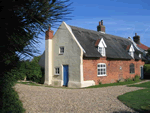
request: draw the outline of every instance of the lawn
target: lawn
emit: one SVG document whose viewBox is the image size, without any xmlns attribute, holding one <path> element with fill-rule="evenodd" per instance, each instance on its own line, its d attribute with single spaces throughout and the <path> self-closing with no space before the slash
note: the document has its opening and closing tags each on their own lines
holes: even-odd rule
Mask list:
<svg viewBox="0 0 150 113">
<path fill-rule="evenodd" d="M 141 80 L 137 80 L 135 81 L 128 81 L 116 83 L 103 84 L 92 86 L 86 87 L 89 88 L 94 88 L 105 87 L 112 86 L 123 85 L 132 84 L 143 81 Z"/>
<path fill-rule="evenodd" d="M 126 105 L 131 108 L 141 113 L 150 112 L 150 82 L 147 82 L 143 83 L 135 85 L 129 85 L 129 87 L 143 87 L 147 89 L 143 89 L 131 92 L 125 93 L 124 95 L 118 96 L 118 99 Z"/>
</svg>

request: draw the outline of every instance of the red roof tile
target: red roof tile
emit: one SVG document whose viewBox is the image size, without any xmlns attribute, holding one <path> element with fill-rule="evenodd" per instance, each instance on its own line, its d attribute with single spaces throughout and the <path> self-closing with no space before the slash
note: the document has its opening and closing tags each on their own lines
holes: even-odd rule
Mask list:
<svg viewBox="0 0 150 113">
<path fill-rule="evenodd" d="M 98 39 L 95 44 L 95 46 L 98 46 L 100 39 Z"/>
<path fill-rule="evenodd" d="M 145 44 L 139 43 L 141 44 L 137 44 L 137 46 L 145 50 L 148 50 L 150 48 L 144 45 Z"/>
<path fill-rule="evenodd" d="M 130 45 L 128 45 L 126 49 L 127 50 L 131 49 L 130 48 Z"/>
</svg>

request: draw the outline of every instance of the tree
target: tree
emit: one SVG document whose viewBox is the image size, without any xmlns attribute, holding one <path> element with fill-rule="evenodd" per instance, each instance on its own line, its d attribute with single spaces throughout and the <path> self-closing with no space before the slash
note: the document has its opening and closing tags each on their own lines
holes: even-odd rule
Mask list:
<svg viewBox="0 0 150 113">
<path fill-rule="evenodd" d="M 148 53 L 146 55 L 146 59 L 145 63 L 148 64 L 150 64 L 150 47 L 147 51 Z"/>
<path fill-rule="evenodd" d="M 38 51 L 35 46 L 38 42 L 39 37 L 37 36 L 46 30 L 47 30 L 49 26 L 54 27 L 55 23 L 58 22 L 62 21 L 64 19 L 68 19 L 70 18 L 65 18 L 66 15 L 70 14 L 70 9 L 67 8 L 72 4 L 65 5 L 70 1 L 68 0 L 65 1 L 59 0 L 14 0 L 8 1 L 4 0 L 0 0 L 0 13 L 1 17 L 0 19 L 1 25 L 0 29 L 1 33 L 0 50 L 0 62 L 1 66 L 0 81 L 0 90 L 2 95 L 0 99 L 1 113 L 6 112 L 12 111 L 15 112 L 21 112 L 21 106 L 23 105 L 19 105 L 16 103 L 20 103 L 18 97 L 16 94 L 12 88 L 12 87 L 15 83 L 17 78 L 12 74 L 14 72 L 11 70 L 19 68 L 17 66 L 17 65 L 21 56 L 21 55 L 30 56 L 34 56 L 34 53 L 38 53 Z M 10 104 L 8 99 L 9 99 L 14 97 L 17 102 L 12 101 Z M 10 98 L 5 98 L 9 96 Z"/>
</svg>

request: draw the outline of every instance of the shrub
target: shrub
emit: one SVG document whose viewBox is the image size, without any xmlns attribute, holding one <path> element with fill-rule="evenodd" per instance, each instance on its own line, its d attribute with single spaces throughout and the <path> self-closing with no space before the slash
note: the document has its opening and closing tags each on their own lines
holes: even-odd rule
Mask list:
<svg viewBox="0 0 150 113">
<path fill-rule="evenodd" d="M 140 80 L 140 76 L 136 75 L 133 79 L 133 81 L 137 81 Z"/>
<path fill-rule="evenodd" d="M 126 82 L 129 82 L 133 80 L 130 78 L 125 79 Z"/>
<path fill-rule="evenodd" d="M 26 62 L 26 68 L 28 71 L 27 76 L 27 80 L 29 80 L 39 83 L 41 83 L 41 80 L 44 75 L 41 74 L 43 74 L 42 69 L 41 67 L 38 63 L 41 57 L 42 56 L 37 56 L 36 58 L 35 56 L 31 62 Z"/>
<path fill-rule="evenodd" d="M 117 83 L 120 83 L 121 81 L 121 79 L 119 79 L 118 78 Z"/>
<path fill-rule="evenodd" d="M 101 85 L 102 84 L 100 80 L 98 80 L 99 85 Z"/>
<path fill-rule="evenodd" d="M 144 79 L 150 79 L 150 75 L 149 77 L 150 73 L 150 64 L 145 64 L 143 68 L 144 74 Z"/>
<path fill-rule="evenodd" d="M 1 88 L 0 93 L 1 94 L 2 94 L 0 99 L 0 103 L 1 101 L 2 103 L 0 106 L 1 106 L 0 113 L 24 113 L 25 111 L 24 107 L 23 109 L 23 105 L 22 103 L 19 99 L 18 93 L 13 89 L 13 87 L 16 83 L 17 82 L 16 77 L 15 78 L 11 72 L 8 72 L 4 74 L 3 79 L 0 79 Z"/>
</svg>

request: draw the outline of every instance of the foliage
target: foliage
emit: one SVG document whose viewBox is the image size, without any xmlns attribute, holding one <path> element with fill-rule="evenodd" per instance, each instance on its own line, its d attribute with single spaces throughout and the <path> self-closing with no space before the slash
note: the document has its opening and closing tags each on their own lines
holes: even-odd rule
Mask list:
<svg viewBox="0 0 150 113">
<path fill-rule="evenodd" d="M 140 76 L 136 75 L 133 79 L 133 81 L 135 81 L 140 80 Z"/>
<path fill-rule="evenodd" d="M 20 61 L 18 64 L 18 68 L 16 68 L 11 71 L 12 75 L 13 75 L 15 76 L 17 80 L 24 80 L 25 77 L 27 77 L 27 80 L 33 81 L 39 83 L 43 84 L 44 82 L 44 69 L 42 68 L 41 67 L 38 63 L 41 57 L 42 56 L 36 56 L 36 58 L 35 56 L 31 62 L 29 60 L 25 61 Z"/>
<path fill-rule="evenodd" d="M 66 16 L 64 15 L 70 14 L 68 7 L 71 4 L 65 5 L 67 4 L 69 0 L 64 1 L 58 0 L 23 0 L 19 1 L 15 0 L 10 0 L 9 2 L 10 6 L 9 4 L 8 6 L 8 1 L 4 0 L 0 0 L 0 10 L 1 19 L 0 17 L 1 26 L 0 28 L 2 39 L 0 42 L 0 60 L 1 67 L 0 80 L 0 91 L 1 95 L 0 102 L 4 102 L 0 106 L 2 111 L 1 113 L 10 111 L 15 113 L 19 112 L 19 113 L 23 112 L 23 108 L 22 108 L 18 98 L 12 88 L 12 86 L 16 83 L 17 79 L 21 79 L 25 76 L 23 73 L 26 70 L 22 70 L 16 71 L 18 67 L 19 63 L 19 59 L 21 60 L 23 54 L 25 56 L 23 57 L 31 56 L 35 56 L 34 54 L 39 52 L 35 46 L 39 41 L 40 37 L 37 36 L 42 32 L 46 33 L 45 32 L 48 28 L 50 26 L 54 27 L 55 23 L 58 22 L 62 21 L 62 19 L 67 19 L 63 17 Z M 36 76 L 34 71 L 34 78 L 31 79 L 37 80 Z M 22 72 L 21 76 L 19 75 L 20 73 L 19 72 Z M 30 74 L 27 71 L 26 74 Z M 33 65 L 30 66 L 33 68 Z M 38 77 L 40 74 L 39 72 Z M 23 63 L 22 66 L 23 68 Z"/>
<path fill-rule="evenodd" d="M 101 85 L 102 84 L 100 80 L 98 80 L 99 85 Z"/>
<path fill-rule="evenodd" d="M 120 79 L 116 81 L 118 82 L 116 83 L 120 83 L 121 81 L 121 79 Z"/>
<path fill-rule="evenodd" d="M 41 57 L 42 56 L 37 56 L 39 57 L 34 57 L 32 61 L 31 62 L 27 62 L 27 63 L 26 67 L 28 72 L 26 76 L 27 76 L 27 80 L 31 80 L 38 83 L 41 83 L 44 76 L 44 73 L 41 71 L 44 71 L 44 69 L 42 69 L 40 65 L 38 63 Z"/>
<path fill-rule="evenodd" d="M 1 106 L 0 113 L 10 113 L 8 112 L 15 113 L 22 113 L 26 110 L 23 107 L 23 105 L 21 101 L 20 102 L 19 97 L 16 91 L 12 88 L 15 84 L 15 82 L 17 82 L 16 78 L 14 78 L 16 77 L 11 74 L 13 73 L 7 72 L 3 78 L 3 80 L 0 80 L 1 88 L 0 92 L 1 96 L 0 101 L 2 103 Z"/>
<path fill-rule="evenodd" d="M 130 78 L 125 79 L 126 82 L 129 82 L 133 80 Z"/>
<path fill-rule="evenodd" d="M 149 102 L 150 98 L 150 82 L 147 82 L 143 83 L 135 85 L 130 85 L 130 87 L 144 87 L 149 89 L 143 89 L 139 90 L 126 93 L 123 95 L 117 97 L 119 100 L 129 107 L 139 112 L 143 113 L 148 112 L 146 113 L 150 112 L 150 100 Z"/>
<path fill-rule="evenodd" d="M 144 79 L 150 79 L 150 64 L 145 64 L 143 68 L 144 74 Z"/>
</svg>

